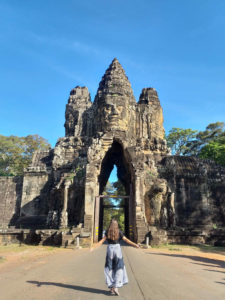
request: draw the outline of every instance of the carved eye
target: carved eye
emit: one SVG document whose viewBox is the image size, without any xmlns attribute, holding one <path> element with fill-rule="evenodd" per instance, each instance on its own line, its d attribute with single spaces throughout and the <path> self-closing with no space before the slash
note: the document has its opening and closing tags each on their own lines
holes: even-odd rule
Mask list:
<svg viewBox="0 0 225 300">
<path fill-rule="evenodd" d="M 120 114 L 123 110 L 123 106 L 121 106 L 117 107 L 118 114 L 119 112 Z"/>
<path fill-rule="evenodd" d="M 108 104 L 106 104 L 104 108 L 105 111 L 107 112 L 111 112 L 112 108 L 112 106 Z"/>
</svg>

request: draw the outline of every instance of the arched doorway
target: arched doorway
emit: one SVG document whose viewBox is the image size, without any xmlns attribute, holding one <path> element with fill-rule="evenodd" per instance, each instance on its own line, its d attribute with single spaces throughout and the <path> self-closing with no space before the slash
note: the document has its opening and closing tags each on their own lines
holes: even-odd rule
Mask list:
<svg viewBox="0 0 225 300">
<path fill-rule="evenodd" d="M 103 231 L 108 228 L 104 228 L 105 221 L 104 217 L 109 210 L 114 211 L 113 217 L 118 215 L 124 218 L 124 225 L 122 229 L 124 230 L 126 236 L 127 236 L 134 241 L 134 229 L 135 221 L 134 214 L 135 216 L 134 210 L 135 208 L 133 204 L 133 190 L 131 176 L 131 172 L 129 163 L 128 159 L 125 155 L 124 150 L 122 146 L 118 141 L 114 141 L 109 149 L 105 155 L 104 159 L 102 160 L 100 173 L 98 177 L 99 189 L 99 194 L 95 200 L 95 207 L 94 240 L 95 242 L 102 238 Z M 103 192 L 107 184 L 110 174 L 113 169 L 115 165 L 117 169 L 117 175 L 119 182 L 123 185 L 124 189 L 123 195 L 119 195 L 118 193 L 115 195 L 112 194 L 108 195 Z"/>
</svg>

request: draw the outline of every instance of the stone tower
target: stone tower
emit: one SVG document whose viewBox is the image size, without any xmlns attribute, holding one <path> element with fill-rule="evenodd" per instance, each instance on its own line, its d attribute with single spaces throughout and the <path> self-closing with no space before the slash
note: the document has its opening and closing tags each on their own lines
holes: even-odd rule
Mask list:
<svg viewBox="0 0 225 300">
<path fill-rule="evenodd" d="M 58 226 L 76 225 L 83 222 L 86 231 L 93 232 L 96 198 L 101 195 L 114 165 L 118 168 L 118 177 L 125 187 L 129 200 L 129 226 L 133 228 L 133 235 L 135 239 L 143 240 L 147 230 L 147 223 L 145 215 L 145 205 L 144 201 L 146 192 L 150 185 L 149 174 L 157 176 L 156 161 L 169 153 L 164 138 L 163 118 L 162 110 L 157 93 L 152 87 L 143 89 L 138 104 L 134 97 L 130 82 L 118 60 L 114 59 L 102 78 L 95 99 L 91 102 L 90 95 L 86 87 L 76 87 L 70 93 L 65 115 L 66 119 L 65 124 L 66 137 L 59 139 L 55 147 L 51 152 L 50 156 L 43 158 L 41 153 L 37 154 L 40 163 L 33 161 L 32 165 L 27 171 L 24 181 L 25 186 L 30 182 L 32 172 L 36 173 L 33 184 L 37 187 L 37 195 L 29 195 L 25 187 L 22 202 L 22 214 L 24 218 L 33 208 L 31 209 L 34 196 L 39 197 L 40 205 L 31 213 L 39 215 L 40 207 L 46 208 L 48 225 L 57 223 L 53 218 L 54 215 L 58 222 Z M 39 176 L 35 164 L 40 168 L 40 164 L 44 159 L 50 165 Z M 48 197 L 42 191 L 48 191 Z"/>
<path fill-rule="evenodd" d="M 22 227 L 60 228 L 82 226 L 84 231 L 89 233 L 96 241 L 101 235 L 101 196 L 114 165 L 117 165 L 118 177 L 126 189 L 126 234 L 132 239 L 142 243 L 148 233 L 154 240 L 154 234 L 168 236 L 170 232 L 176 228 L 205 228 L 215 221 L 222 226 L 225 222 L 225 186 L 224 181 L 225 169 L 210 162 L 194 158 L 170 156 L 164 137 L 163 118 L 162 110 L 157 92 L 154 88 L 144 88 L 137 103 L 134 97 L 130 82 L 118 60 L 114 59 L 102 78 L 93 103 L 87 87 L 76 87 L 70 93 L 65 115 L 65 137 L 59 139 L 54 149 L 46 152 L 38 152 L 34 155 L 32 164 L 26 171 L 23 180 L 21 203 L 19 216 L 14 216 L 14 220 Z M 173 233 L 174 240 L 180 234 Z"/>
</svg>

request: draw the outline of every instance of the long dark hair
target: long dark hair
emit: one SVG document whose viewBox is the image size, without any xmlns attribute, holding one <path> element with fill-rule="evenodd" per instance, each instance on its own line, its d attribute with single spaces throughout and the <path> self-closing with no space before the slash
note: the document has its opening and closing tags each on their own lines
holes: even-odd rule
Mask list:
<svg viewBox="0 0 225 300">
<path fill-rule="evenodd" d="M 113 240 L 118 240 L 119 238 L 119 226 L 117 220 L 113 218 L 110 223 L 107 233 L 107 238 L 112 240 L 115 241 Z"/>
</svg>

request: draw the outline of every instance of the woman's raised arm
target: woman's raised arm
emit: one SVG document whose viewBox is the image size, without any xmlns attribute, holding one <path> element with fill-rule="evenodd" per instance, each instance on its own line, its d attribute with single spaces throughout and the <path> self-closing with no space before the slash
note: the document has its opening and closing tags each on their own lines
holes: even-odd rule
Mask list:
<svg viewBox="0 0 225 300">
<path fill-rule="evenodd" d="M 106 236 L 104 236 L 99 242 L 91 247 L 90 251 L 92 251 L 96 248 L 97 248 L 105 242 L 106 238 Z"/>
<path fill-rule="evenodd" d="M 127 243 L 133 246 L 134 247 L 139 248 L 141 247 L 137 244 L 133 242 L 124 236 L 123 237 L 122 239 Z"/>
</svg>

